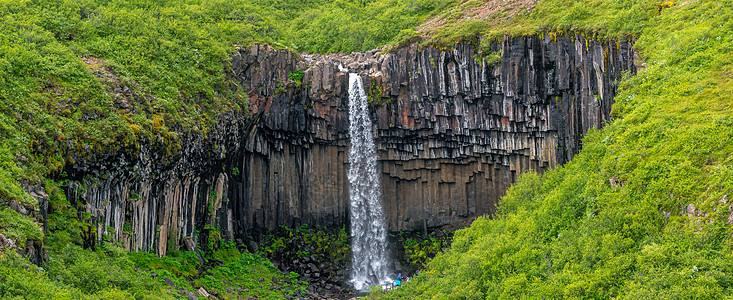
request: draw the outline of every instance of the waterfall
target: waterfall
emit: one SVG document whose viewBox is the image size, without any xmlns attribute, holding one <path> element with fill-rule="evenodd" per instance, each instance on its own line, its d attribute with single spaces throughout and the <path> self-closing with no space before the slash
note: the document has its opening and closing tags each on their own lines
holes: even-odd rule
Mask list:
<svg viewBox="0 0 733 300">
<path fill-rule="evenodd" d="M 377 160 L 372 131 L 372 123 L 369 117 L 367 99 L 360 76 L 354 73 L 349 73 L 349 129 L 351 137 L 351 143 L 348 154 L 349 162 L 348 178 L 349 184 L 351 231 L 353 259 L 352 282 L 355 288 L 363 291 L 372 286 L 389 282 L 389 272 L 386 245 L 386 228 L 381 199 L 381 191 L 379 179 L 376 167 Z"/>
</svg>

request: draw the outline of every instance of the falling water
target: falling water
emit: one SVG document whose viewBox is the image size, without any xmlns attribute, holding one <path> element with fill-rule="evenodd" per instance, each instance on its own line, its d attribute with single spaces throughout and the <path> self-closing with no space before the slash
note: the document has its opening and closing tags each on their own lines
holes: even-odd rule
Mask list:
<svg viewBox="0 0 733 300">
<path fill-rule="evenodd" d="M 349 127 L 351 138 L 351 145 L 349 149 L 349 166 L 348 174 L 350 199 L 351 229 L 353 260 L 352 282 L 357 290 L 366 290 L 370 286 L 387 283 L 389 279 L 387 261 L 386 246 L 386 226 L 381 201 L 381 195 L 380 184 L 376 168 L 376 155 L 372 131 L 372 124 L 368 114 L 367 97 L 364 91 L 361 77 L 354 73 L 349 74 Z"/>
</svg>

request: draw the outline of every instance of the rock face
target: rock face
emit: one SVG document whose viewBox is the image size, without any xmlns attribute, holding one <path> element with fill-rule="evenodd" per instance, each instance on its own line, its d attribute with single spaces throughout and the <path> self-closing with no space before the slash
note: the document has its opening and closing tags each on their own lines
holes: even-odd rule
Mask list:
<svg viewBox="0 0 733 300">
<path fill-rule="evenodd" d="M 361 75 L 369 95 L 381 175 L 383 201 L 390 230 L 423 230 L 466 222 L 494 211 L 495 204 L 519 174 L 533 168 L 540 172 L 569 161 L 580 148 L 580 137 L 591 128 L 607 122 L 617 87 L 615 82 L 626 72 L 634 72 L 632 44 L 587 40 L 581 36 L 555 36 L 507 38 L 491 46 L 502 57 L 497 64 L 490 64 L 478 57 L 474 45 L 457 43 L 452 50 L 406 47 L 386 55 L 373 51 L 348 55 L 300 55 L 259 45 L 237 50 L 232 57 L 233 76 L 250 96 L 250 116 L 226 115 L 206 139 L 189 135 L 182 140 L 182 152 L 174 158 L 163 158 L 150 149 L 77 163 L 69 172 L 76 180 L 67 186 L 67 197 L 83 203 L 97 225 L 96 238 L 111 234 L 134 250 L 156 249 L 160 254 L 183 243 L 183 237 L 206 239 L 217 226 L 223 237 L 238 239 L 256 236 L 279 225 L 296 226 L 304 224 L 332 227 L 348 226 L 348 82 L 348 72 L 339 72 L 339 65 Z"/>
<path fill-rule="evenodd" d="M 98 153 L 96 157 L 87 160 L 79 156 L 77 163 L 66 170 L 71 180 L 64 187 L 66 196 L 74 207 L 82 207 L 89 215 L 88 220 L 96 226 L 83 233 L 86 246 L 92 246 L 107 235 L 122 242 L 127 250 L 154 250 L 163 256 L 169 248 L 179 249 L 183 244 L 186 236 L 205 243 L 213 232 L 215 238 L 234 238 L 235 213 L 229 200 L 231 178 L 239 178 L 231 167 L 242 146 L 245 132 L 251 128 L 246 116 L 229 114 L 221 117 L 220 123 L 211 130 L 207 138 L 196 135 L 187 135 L 182 138 L 180 152 L 174 157 L 165 157 L 163 149 L 145 142 L 137 149 L 121 149 L 113 153 Z M 84 218 L 80 209 L 78 219 Z"/>
<path fill-rule="evenodd" d="M 453 50 L 403 48 L 391 54 L 380 54 L 375 51 L 350 55 L 306 56 L 299 58 L 284 50 L 276 51 L 257 44 L 234 55 L 233 68 L 242 85 L 252 98 L 252 110 L 261 114 L 250 151 L 253 156 L 252 166 L 275 165 L 278 170 L 250 169 L 245 177 L 265 181 L 252 182 L 251 186 L 268 186 L 245 203 L 276 203 L 282 207 L 258 217 L 268 225 L 294 222 L 290 216 L 306 217 L 303 221 L 329 225 L 345 224 L 347 219 L 346 148 L 348 141 L 348 73 L 339 71 L 339 64 L 362 75 L 372 106 L 376 145 L 382 172 L 383 198 L 390 230 L 414 230 L 453 224 L 493 212 L 495 204 L 519 174 L 530 169 L 542 171 L 568 161 L 580 150 L 580 137 L 592 127 L 600 127 L 608 119 L 617 87 L 615 83 L 626 71 L 634 72 L 631 43 L 599 42 L 580 37 L 527 37 L 507 38 L 491 47 L 501 54 L 501 61 L 494 66 L 476 58 L 476 48 L 468 44 L 457 44 Z M 290 80 L 298 69 L 304 70 L 301 88 Z"/>
</svg>

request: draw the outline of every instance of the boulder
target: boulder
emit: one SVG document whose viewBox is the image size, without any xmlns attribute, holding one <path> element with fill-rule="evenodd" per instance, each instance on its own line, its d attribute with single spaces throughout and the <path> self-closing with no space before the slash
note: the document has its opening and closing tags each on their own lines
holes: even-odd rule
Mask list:
<svg viewBox="0 0 733 300">
<path fill-rule="evenodd" d="M 204 287 L 200 287 L 197 292 L 198 294 L 199 295 L 205 297 L 209 297 L 210 295 L 207 290 Z"/>
</svg>

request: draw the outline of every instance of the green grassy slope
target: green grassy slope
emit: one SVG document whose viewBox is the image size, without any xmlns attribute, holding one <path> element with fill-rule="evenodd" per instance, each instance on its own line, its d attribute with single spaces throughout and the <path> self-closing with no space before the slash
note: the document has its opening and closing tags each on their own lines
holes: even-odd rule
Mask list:
<svg viewBox="0 0 733 300">
<path fill-rule="evenodd" d="M 56 183 L 46 179 L 46 189 L 50 197 L 49 232 L 44 241 L 44 249 L 50 250 L 50 260 L 39 267 L 30 263 L 26 258 L 19 257 L 16 250 L 0 251 L 0 299 L 18 298 L 37 299 L 155 299 L 187 298 L 187 293 L 196 294 L 201 287 L 213 295 L 228 299 L 254 297 L 260 299 L 282 299 L 288 296 L 303 297 L 307 283 L 298 280 L 298 273 L 280 273 L 269 260 L 258 255 L 240 251 L 232 242 L 213 238 L 205 245 L 198 245 L 203 250 L 202 257 L 214 263 L 200 263 L 198 253 L 171 249 L 164 258 L 152 253 L 123 251 L 121 242 L 114 242 L 107 236 L 94 248 L 82 249 L 84 231 L 95 230 L 84 219 L 78 220 L 77 209 L 70 204 Z M 0 213 L 0 233 L 14 240 L 22 249 L 26 240 L 41 240 L 42 234 L 38 226 L 26 217 L 8 208 L 1 208 Z"/>
<path fill-rule="evenodd" d="M 480 40 L 483 47 L 501 35 L 575 31 L 599 38 L 638 38 L 637 46 L 649 67 L 624 83 L 613 112 L 617 120 L 602 130 L 591 132 L 584 142 L 584 151 L 568 165 L 540 176 L 527 173 L 508 193 L 495 220 L 479 219 L 468 229 L 457 232 L 452 250 L 438 256 L 420 276 L 386 298 L 457 298 L 573 297 L 708 298 L 733 293 L 729 214 L 733 196 L 731 99 L 733 95 L 731 0 L 679 2 L 650 0 L 518 2 L 531 10 L 507 8 L 482 19 L 467 19 L 467 11 L 481 7 L 484 1 L 350 1 L 195 0 L 0 0 L 0 233 L 20 242 L 45 238 L 35 223 L 7 208 L 12 201 L 35 207 L 34 201 L 22 188 L 20 182 L 58 174 L 72 159 L 69 153 L 82 154 L 126 147 L 132 150 L 144 138 L 172 156 L 177 150 L 179 134 L 191 131 L 204 134 L 221 112 L 246 112 L 247 96 L 236 90 L 226 68 L 233 46 L 265 41 L 279 47 L 318 52 L 367 50 L 391 41 L 395 46 L 420 35 L 424 44 L 448 46 L 459 40 Z M 184 252 L 158 259 L 148 254 L 127 254 L 109 243 L 94 250 L 81 250 L 79 235 L 85 223 L 72 217 L 74 209 L 55 189 L 56 182 L 44 180 L 55 208 L 46 238 L 53 260 L 41 270 L 10 252 L 0 253 L 0 298 L 148 298 L 176 296 L 162 278 L 167 277 L 188 290 L 201 285 L 230 297 L 249 295 L 278 298 L 288 289 L 269 290 L 269 278 L 289 279 L 264 260 L 223 247 L 219 257 L 232 258 L 206 276 L 192 276 L 195 258 Z M 441 26 L 411 29 L 429 17 L 444 21 Z M 260 278 L 268 279 L 262 290 L 255 288 Z M 288 285 L 290 292 L 303 288 L 298 282 Z M 608 180 L 619 180 L 614 188 Z"/>
<path fill-rule="evenodd" d="M 80 213 L 58 192 L 58 183 L 45 178 L 61 175 L 65 166 L 94 153 L 119 150 L 135 151 L 144 139 L 166 155 L 175 155 L 180 147 L 179 136 L 190 131 L 204 135 L 223 112 L 247 113 L 247 95 L 237 90 L 229 69 L 229 54 L 238 46 L 264 41 L 277 47 L 320 52 L 366 50 L 383 44 L 404 28 L 416 25 L 424 15 L 445 2 L 428 0 L 407 3 L 391 0 L 354 2 L 342 1 L 198 0 L 0 0 L 0 233 L 24 249 L 27 240 L 44 241 L 51 254 L 51 262 L 39 269 L 12 252 L 0 252 L 0 298 L 23 296 L 29 298 L 138 298 L 175 296 L 175 291 L 162 281 L 165 276 L 189 289 L 201 286 L 227 297 L 279 298 L 298 292 L 303 286 L 295 281 L 270 290 L 272 276 L 285 280 L 288 275 L 279 274 L 269 262 L 245 253 L 231 252 L 226 257 L 242 258 L 214 268 L 208 276 L 181 271 L 179 266 L 198 267 L 195 256 L 138 259 L 144 254 L 123 254 L 110 242 L 93 249 L 82 250 L 82 231 L 89 230 L 88 216 Z M 22 187 L 22 182 L 41 182 L 52 197 L 47 236 L 33 220 L 8 208 L 20 204 L 32 212 L 38 206 Z M 158 278 L 151 281 L 151 272 L 158 272 Z"/>
<path fill-rule="evenodd" d="M 478 35 L 493 37 L 508 34 L 530 34 L 540 31 L 577 31 L 606 38 L 612 37 L 633 36 L 641 34 L 646 21 L 659 13 L 660 9 L 674 5 L 674 1 L 634 0 L 606 1 L 528 1 L 524 0 L 506 1 L 493 1 L 463 0 L 460 4 L 437 11 L 431 21 L 444 26 L 421 26 L 419 32 L 429 41 L 438 42 L 442 41 L 453 42 L 457 38 L 468 38 Z"/>
<path fill-rule="evenodd" d="M 360 2 L 240 0 L 189 1 L 171 0 L 149 1 L 105 0 L 0 0 L 0 199 L 34 206 L 33 200 L 20 188 L 19 179 L 35 180 L 61 171 L 66 164 L 73 163 L 72 154 L 81 155 L 127 147 L 133 150 L 142 138 L 156 142 L 156 146 L 171 155 L 180 147 L 178 137 L 181 133 L 193 131 L 205 134 L 220 113 L 246 111 L 247 95 L 237 90 L 228 70 L 229 55 L 237 45 L 264 42 L 281 47 L 320 52 L 367 50 L 386 43 L 401 30 L 418 24 L 431 10 L 448 5 L 448 1 L 426 0 L 405 3 L 393 0 L 364 1 Z"/>
<path fill-rule="evenodd" d="M 88 154 L 87 149 L 98 151 L 134 146 L 141 138 L 164 141 L 157 145 L 172 154 L 177 150 L 177 133 L 189 131 L 205 132 L 220 111 L 246 111 L 245 96 L 235 92 L 225 70 L 233 43 L 245 43 L 253 39 L 268 41 L 270 21 L 252 21 L 245 17 L 264 15 L 258 8 L 243 2 L 219 1 L 203 1 L 184 4 L 177 1 L 160 1 L 156 4 L 146 1 L 4 1 L 0 2 L 0 177 L 0 197 L 4 200 L 19 201 L 32 205 L 32 201 L 20 188 L 17 179 L 35 179 L 60 171 L 65 164 L 73 162 L 69 153 Z M 240 19 L 230 17 L 243 11 L 248 12 Z"/>
<path fill-rule="evenodd" d="M 495 219 L 479 218 L 468 228 L 456 232 L 451 249 L 435 258 L 420 275 L 400 289 L 380 297 L 387 299 L 466 299 L 565 298 L 699 299 L 730 298 L 733 293 L 733 231 L 731 227 L 733 205 L 733 0 L 718 1 L 686 1 L 669 8 L 639 24 L 631 24 L 640 35 L 636 45 L 647 65 L 637 76 L 624 82 L 613 110 L 615 120 L 602 129 L 593 131 L 583 140 L 583 150 L 571 163 L 541 175 L 530 173 L 523 175 L 502 200 Z M 564 1 L 545 1 L 549 5 L 561 5 Z M 610 10 L 607 19 L 619 16 Z"/>
<path fill-rule="evenodd" d="M 55 250 L 51 261 L 41 269 L 24 259 L 16 258 L 14 252 L 0 253 L 0 298 L 7 299 L 186 299 L 188 292 L 197 295 L 198 289 L 202 287 L 208 292 L 221 298 L 238 299 L 253 297 L 260 299 L 283 299 L 287 296 L 304 297 L 307 284 L 297 280 L 298 275 L 294 273 L 282 274 L 266 259 L 250 253 L 240 253 L 230 245 L 215 253 L 212 257 L 223 260 L 223 264 L 209 269 L 202 275 L 198 274 L 196 253 L 173 251 L 162 259 L 151 253 L 135 253 L 127 252 L 111 244 L 106 244 L 96 250 L 83 250 L 79 247 L 71 245 Z"/>
</svg>

